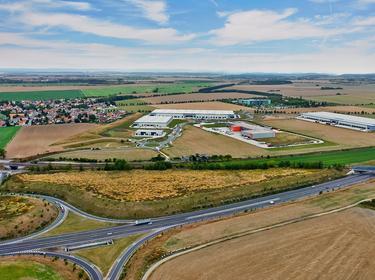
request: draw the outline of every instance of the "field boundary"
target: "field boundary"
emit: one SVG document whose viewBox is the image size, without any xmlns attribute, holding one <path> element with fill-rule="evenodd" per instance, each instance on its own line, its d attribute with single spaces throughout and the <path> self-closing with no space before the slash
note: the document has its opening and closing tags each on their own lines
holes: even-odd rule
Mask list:
<svg viewBox="0 0 375 280">
<path fill-rule="evenodd" d="M 331 210 L 294 219 L 288 220 L 287 221 L 260 228 L 242 232 L 222 238 L 215 240 L 190 248 L 185 248 L 181 251 L 177 251 L 153 264 L 146 272 L 142 278 L 142 280 L 148 280 L 149 278 L 156 269 L 163 264 L 173 259 L 186 254 L 216 245 L 217 244 L 239 238 L 245 236 L 277 228 L 312 219 L 332 214 L 346 210 L 357 206 L 362 203 L 374 200 L 375 196 L 373 197 L 364 199 L 352 204 L 343 207 L 337 208 Z"/>
</svg>

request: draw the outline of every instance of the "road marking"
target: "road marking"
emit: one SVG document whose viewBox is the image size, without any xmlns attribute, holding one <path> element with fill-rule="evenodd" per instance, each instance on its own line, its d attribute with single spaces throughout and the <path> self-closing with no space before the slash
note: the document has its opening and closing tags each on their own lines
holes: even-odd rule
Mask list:
<svg viewBox="0 0 375 280">
<path fill-rule="evenodd" d="M 220 210 L 213 212 L 197 215 L 189 217 L 188 217 L 184 220 L 189 220 L 202 217 L 211 216 L 217 214 L 229 212 L 241 209 L 249 208 L 253 206 L 257 206 L 263 204 L 265 204 L 273 202 L 280 200 L 280 198 L 274 198 L 276 199 L 271 199 L 264 201 L 259 202 L 245 205 L 232 208 L 231 208 Z"/>
</svg>

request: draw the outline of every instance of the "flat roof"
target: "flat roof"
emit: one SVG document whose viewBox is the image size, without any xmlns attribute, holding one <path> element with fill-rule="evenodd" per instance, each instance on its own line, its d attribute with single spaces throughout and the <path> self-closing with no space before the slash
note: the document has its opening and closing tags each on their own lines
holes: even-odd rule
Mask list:
<svg viewBox="0 0 375 280">
<path fill-rule="evenodd" d="M 165 132 L 163 130 L 151 129 L 139 129 L 135 131 L 138 132 L 158 132 L 156 133 Z"/>
<path fill-rule="evenodd" d="M 153 111 L 152 110 L 152 114 L 209 114 L 224 115 L 235 114 L 234 111 L 230 110 L 194 110 L 176 109 L 157 109 Z"/>
<path fill-rule="evenodd" d="M 327 112 L 310 112 L 306 113 L 303 113 L 302 116 L 310 116 L 319 118 L 319 117 L 338 121 L 342 121 L 356 123 L 373 126 L 375 126 L 375 119 L 368 118 L 355 116 L 342 114 Z"/>
<path fill-rule="evenodd" d="M 172 117 L 170 116 L 154 116 L 146 115 L 142 117 L 135 121 L 135 123 L 167 123 L 171 121 L 172 119 Z"/>
</svg>

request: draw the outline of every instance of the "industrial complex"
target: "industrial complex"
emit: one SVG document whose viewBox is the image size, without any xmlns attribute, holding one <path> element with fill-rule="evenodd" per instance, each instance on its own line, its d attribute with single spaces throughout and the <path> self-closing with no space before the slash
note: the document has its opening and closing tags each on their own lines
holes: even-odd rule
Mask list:
<svg viewBox="0 0 375 280">
<path fill-rule="evenodd" d="M 253 125 L 248 123 L 242 122 L 235 122 L 231 127 L 231 131 L 234 132 L 240 132 L 242 136 L 247 138 L 254 139 L 271 138 L 275 137 L 275 131 L 269 128 L 264 127 L 257 125 Z"/>
<path fill-rule="evenodd" d="M 225 110 L 193 110 L 171 109 L 156 109 L 149 114 L 150 116 L 171 117 L 174 119 L 191 119 L 206 120 L 210 119 L 212 120 L 219 119 L 223 120 L 224 119 L 233 119 L 237 118 L 237 115 L 233 112 L 235 111 Z"/>
<path fill-rule="evenodd" d="M 326 124 L 345 128 L 364 131 L 371 132 L 375 131 L 375 119 L 368 118 L 335 113 L 327 112 L 307 112 L 309 113 L 304 113 L 299 116 L 298 119 Z"/>
<path fill-rule="evenodd" d="M 149 115 L 145 115 L 147 116 L 143 116 L 137 120 L 133 123 L 133 127 L 138 128 L 167 128 L 169 124 L 173 119 L 171 116 L 161 116 Z"/>
</svg>

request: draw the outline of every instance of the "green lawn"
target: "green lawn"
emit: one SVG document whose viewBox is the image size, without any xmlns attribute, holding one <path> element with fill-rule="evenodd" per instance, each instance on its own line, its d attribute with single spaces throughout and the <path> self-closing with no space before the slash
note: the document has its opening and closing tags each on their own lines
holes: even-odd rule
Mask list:
<svg viewBox="0 0 375 280">
<path fill-rule="evenodd" d="M 40 100 L 63 99 L 69 99 L 82 97 L 85 95 L 83 95 L 81 90 L 58 90 L 54 91 L 52 90 L 50 91 L 39 91 L 17 92 L 1 92 L 0 95 L 0 101 L 4 101 L 5 100 L 10 101 L 33 100 Z"/>
<path fill-rule="evenodd" d="M 18 131 L 19 131 L 20 127 L 2 127 L 4 128 L 0 128 L 0 149 L 4 149 L 9 142 L 11 141 Z"/>
<path fill-rule="evenodd" d="M 63 280 L 63 278 L 51 267 L 47 265 L 31 261 L 24 261 L 18 260 L 20 261 L 11 261 L 13 262 L 3 261 L 5 262 L 0 261 L 0 280 L 23 280 L 27 279 L 44 280 Z"/>
</svg>

